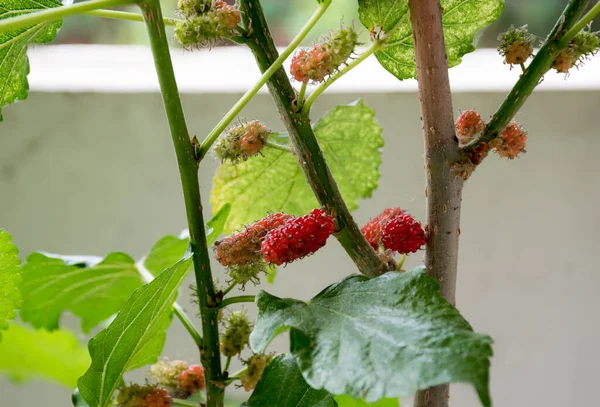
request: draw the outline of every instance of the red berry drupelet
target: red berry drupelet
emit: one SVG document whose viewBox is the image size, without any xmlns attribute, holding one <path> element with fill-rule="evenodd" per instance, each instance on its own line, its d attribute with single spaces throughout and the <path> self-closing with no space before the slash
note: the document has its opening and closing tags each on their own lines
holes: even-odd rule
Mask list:
<svg viewBox="0 0 600 407">
<path fill-rule="evenodd" d="M 197 365 L 191 365 L 184 371 L 180 373 L 177 377 L 178 385 L 179 389 L 189 394 L 193 394 L 197 393 L 199 389 L 203 390 L 205 387 L 205 381 L 204 370 L 201 366 Z"/>
<path fill-rule="evenodd" d="M 276 229 L 271 230 L 266 236 L 261 245 L 262 255 L 265 261 L 272 264 L 279 265 L 304 257 L 315 252 L 326 244 L 327 239 L 334 231 L 334 219 L 321 209 L 314 209 L 310 214 L 300 217 L 288 220 L 283 225 Z"/>
<path fill-rule="evenodd" d="M 424 231 L 419 222 L 414 219 L 409 213 L 404 213 L 393 219 L 387 223 L 383 232 L 383 237 L 382 241 L 385 249 L 395 251 L 402 254 L 414 253 L 426 244 L 427 239 Z"/>
<path fill-rule="evenodd" d="M 379 215 L 368 222 L 361 230 L 366 239 L 376 252 L 377 252 L 382 241 L 382 237 L 385 226 L 388 222 L 404 213 L 398 206 L 393 208 L 387 208 Z"/>
<path fill-rule="evenodd" d="M 244 266 L 258 262 L 261 257 L 261 244 L 268 232 L 283 225 L 287 221 L 294 217 L 284 213 L 274 213 L 255 223 L 246 227 L 243 231 L 229 236 L 215 243 L 215 249 L 216 259 L 224 266 Z"/>
<path fill-rule="evenodd" d="M 147 394 L 144 400 L 146 404 L 141 404 L 140 407 L 169 407 L 172 405 L 173 399 L 170 397 L 165 389 L 157 388 Z"/>
<path fill-rule="evenodd" d="M 461 145 L 465 145 L 472 141 L 476 135 L 482 133 L 485 127 L 485 123 L 479 114 L 473 110 L 466 110 L 460 115 L 455 124 L 457 136 Z"/>
<path fill-rule="evenodd" d="M 500 137 L 493 141 L 493 145 L 497 154 L 502 157 L 512 159 L 516 158 L 520 153 L 525 152 L 527 138 L 527 134 L 520 125 L 512 121 L 503 131 Z"/>
<path fill-rule="evenodd" d="M 117 407 L 171 407 L 173 400 L 169 395 L 166 390 L 153 385 L 144 385 L 132 384 L 132 385 L 121 388 L 117 397 Z"/>
</svg>

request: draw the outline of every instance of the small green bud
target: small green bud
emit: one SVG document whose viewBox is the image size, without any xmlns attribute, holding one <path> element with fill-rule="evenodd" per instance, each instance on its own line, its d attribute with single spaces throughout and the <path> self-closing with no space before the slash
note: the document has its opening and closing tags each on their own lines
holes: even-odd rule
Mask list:
<svg viewBox="0 0 600 407">
<path fill-rule="evenodd" d="M 245 310 L 243 309 L 239 311 L 234 311 L 229 314 L 225 322 L 226 328 L 225 333 L 221 338 L 221 350 L 223 354 L 228 357 L 234 356 L 240 353 L 249 342 L 249 338 L 251 331 L 251 327 Z"/>
<path fill-rule="evenodd" d="M 245 265 L 241 266 L 235 266 L 229 267 L 228 272 L 229 277 L 236 283 L 241 285 L 243 290 L 246 283 L 250 282 L 256 285 L 260 283 L 260 279 L 259 277 L 260 273 L 265 272 L 267 264 L 263 261 L 258 261 L 258 262 Z"/>
<path fill-rule="evenodd" d="M 231 128 L 218 139 L 213 148 L 213 154 L 223 162 L 229 159 L 234 165 L 242 160 L 246 160 L 251 156 L 259 154 L 268 138 L 270 133 L 269 129 L 262 123 L 258 120 L 254 120 Z"/>
</svg>

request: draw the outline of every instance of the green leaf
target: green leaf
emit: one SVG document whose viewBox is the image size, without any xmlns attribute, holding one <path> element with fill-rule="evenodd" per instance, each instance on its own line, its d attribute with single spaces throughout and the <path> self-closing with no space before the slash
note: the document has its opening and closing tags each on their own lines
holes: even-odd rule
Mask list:
<svg viewBox="0 0 600 407">
<path fill-rule="evenodd" d="M 172 307 L 178 294 L 178 290 L 193 262 L 189 256 L 162 272 L 150 283 L 141 287 L 134 292 L 112 323 L 89 342 L 89 351 L 92 358 L 91 366 L 78 382 L 79 391 L 90 407 L 103 407 L 110 405 L 112 396 L 124 373 L 148 364 L 156 362 L 166 340 L 166 332 L 172 319 Z"/>
<path fill-rule="evenodd" d="M 372 32 L 381 30 L 385 33 L 391 32 L 391 36 L 387 40 L 384 48 L 375 54 L 382 66 L 400 80 L 416 77 L 415 52 L 407 0 L 359 0 L 359 17 L 364 26 Z M 441 0 L 444 35 L 449 67 L 453 67 L 461 63 L 464 55 L 475 50 L 474 44 L 477 33 L 499 17 L 504 7 L 504 0 Z"/>
<path fill-rule="evenodd" d="M 18 99 L 23 100 L 27 98 L 29 86 L 27 78 L 29 71 L 29 61 L 26 54 L 29 43 L 46 43 L 53 40 L 62 24 L 62 20 L 55 21 L 39 23 L 25 28 L 0 33 L 0 122 L 2 118 L 1 110 L 5 106 L 14 102 Z M 62 6 L 62 3 L 56 0 L 3 0 L 0 5 L 0 20 L 9 18 L 45 9 Z"/>
<path fill-rule="evenodd" d="M 334 397 L 339 407 L 399 407 L 400 405 L 398 399 L 383 399 L 377 402 L 373 403 L 368 403 L 362 400 L 355 399 L 347 395 L 342 395 Z"/>
<path fill-rule="evenodd" d="M 22 272 L 17 248 L 12 242 L 12 236 L 0 228 L 0 343 L 2 340 L 2 330 L 8 329 L 8 322 L 16 317 L 16 311 L 22 303 L 22 296 L 20 290 L 22 283 Z"/>
<path fill-rule="evenodd" d="M 171 266 L 181 259 L 185 254 L 188 248 L 189 240 L 189 234 L 186 229 L 179 237 L 171 236 L 166 236 L 160 239 L 152 248 L 144 260 L 144 265 L 153 275 L 157 275 L 166 268 Z M 225 204 L 220 209 L 213 218 L 208 221 L 205 228 L 207 237 L 207 246 L 211 246 L 223 232 L 224 226 L 231 209 L 231 205 Z"/>
<path fill-rule="evenodd" d="M 257 298 L 259 313 L 250 343 L 255 352 L 263 352 L 273 337 L 290 328 L 291 353 L 296 356 L 304 377 L 309 385 L 316 389 L 322 388 L 336 395 L 346 394 L 372 402 L 388 397 L 392 398 L 410 396 L 417 390 L 448 382 L 467 382 L 473 384 L 485 406 L 490 406 L 488 384 L 489 358 L 492 354 L 491 338 L 474 332 L 466 320 L 438 294 L 438 283 L 424 274 L 421 268 L 404 273 L 390 272 L 370 280 L 364 276 L 351 276 L 325 289 L 308 303 L 292 299 L 281 299 L 262 291 Z"/>
<path fill-rule="evenodd" d="M 263 218 L 268 211 L 281 211 L 296 215 L 302 215 L 319 206 L 294 155 L 287 152 L 268 148 L 264 148 L 262 157 L 257 156 L 236 165 L 225 163 L 218 168 L 214 181 L 214 187 L 211 193 L 211 202 L 215 208 L 227 203 L 232 203 L 232 210 L 225 227 L 226 234 L 243 225 Z M 359 199 L 369 197 L 378 184 L 381 159 L 380 150 L 383 146 L 382 129 L 374 120 L 375 112 L 359 100 L 351 105 L 335 107 L 315 124 L 314 130 L 341 193 L 350 210 L 358 208 Z"/>
<path fill-rule="evenodd" d="M 122 253 L 112 253 L 102 260 L 96 257 L 86 256 L 62 256 L 49 254 L 35 253 L 28 257 L 23 269 L 24 284 L 22 289 L 24 300 L 20 314 L 22 319 L 37 328 L 53 330 L 58 328 L 61 314 L 67 310 L 81 318 L 83 331 L 87 332 L 120 310 L 134 290 L 141 285 L 141 280 L 133 259 Z"/>
<path fill-rule="evenodd" d="M 332 396 L 327 391 L 312 389 L 305 381 L 295 359 L 292 355 L 279 355 L 269 364 L 264 373 L 256 388 L 247 402 L 242 404 L 240 407 L 270 407 L 274 406 L 281 407 L 336 407 L 337 405 Z"/>
<path fill-rule="evenodd" d="M 0 345 L 0 374 L 6 376 L 15 381 L 20 382 L 37 379 L 48 380 L 72 388 L 76 385 L 78 377 L 84 373 L 90 362 L 90 358 L 87 350 L 79 341 L 72 332 L 65 330 L 58 330 L 51 332 L 43 330 L 35 331 L 13 323 L 5 333 L 3 341 Z"/>
</svg>

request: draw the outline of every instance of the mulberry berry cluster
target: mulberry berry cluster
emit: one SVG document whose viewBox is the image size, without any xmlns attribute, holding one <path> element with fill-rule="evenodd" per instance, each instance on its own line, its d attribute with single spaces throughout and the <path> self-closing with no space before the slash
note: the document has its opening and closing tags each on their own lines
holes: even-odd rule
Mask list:
<svg viewBox="0 0 600 407">
<path fill-rule="evenodd" d="M 290 72 L 293 78 L 300 82 L 307 83 L 310 81 L 315 82 L 322 82 L 325 78 L 336 70 L 349 59 L 358 43 L 358 34 L 351 28 L 341 28 L 323 41 L 316 44 L 311 48 L 300 50 L 293 57 L 290 68 Z"/>
<path fill-rule="evenodd" d="M 517 28 L 513 26 L 506 32 L 501 34 L 498 38 L 500 42 L 498 49 L 499 53 L 505 58 L 505 63 L 511 65 L 518 65 L 522 64 L 532 56 L 533 50 L 534 36 L 528 32 L 527 25 Z"/>
<path fill-rule="evenodd" d="M 277 265 L 288 263 L 313 253 L 325 245 L 328 238 L 334 231 L 334 221 L 323 209 L 315 209 L 307 215 L 288 220 L 281 227 L 272 230 L 267 234 L 261 245 L 262 255 L 266 262 Z"/>
<path fill-rule="evenodd" d="M 473 110 L 465 110 L 455 122 L 456 132 L 460 145 L 465 145 L 472 141 L 477 135 L 482 133 L 485 127 L 485 123 L 479 114 Z"/>
<path fill-rule="evenodd" d="M 496 153 L 501 157 L 512 159 L 516 158 L 520 153 L 525 152 L 527 137 L 526 131 L 518 124 L 512 121 L 503 131 L 500 137 L 493 140 L 490 144 L 495 150 Z"/>
<path fill-rule="evenodd" d="M 223 162 L 228 160 L 235 164 L 240 161 L 245 160 L 254 155 L 259 154 L 268 138 L 270 131 L 264 124 L 257 120 L 254 120 L 248 123 L 244 123 L 229 129 L 225 134 L 220 137 L 213 148 L 213 154 Z"/>
<path fill-rule="evenodd" d="M 269 354 L 255 354 L 248 360 L 243 363 L 247 365 L 246 370 L 240 378 L 241 383 L 245 390 L 248 392 L 254 389 L 261 378 L 264 371 L 273 359 L 273 355 Z"/>
<path fill-rule="evenodd" d="M 239 354 L 249 342 L 250 333 L 252 329 L 245 311 L 243 310 L 231 312 L 228 317 L 225 324 L 226 328 L 225 333 L 221 338 L 221 350 L 224 356 L 231 357 Z"/>
<path fill-rule="evenodd" d="M 575 37 L 566 48 L 561 51 L 554 61 L 552 67 L 559 73 L 569 73 L 570 69 L 576 66 L 580 66 L 589 57 L 597 53 L 600 48 L 600 39 L 597 32 L 591 32 L 591 27 L 589 26 L 575 36 Z"/>
<path fill-rule="evenodd" d="M 229 5 L 223 1 L 207 0 L 178 0 L 178 11 L 184 18 L 175 25 L 175 36 L 183 46 L 209 45 L 214 41 L 218 39 L 231 36 L 236 29 L 241 19 L 240 12 L 236 7 Z"/>
<path fill-rule="evenodd" d="M 181 360 L 171 360 L 165 359 L 156 363 L 150 367 L 151 376 L 154 382 L 159 386 L 167 390 L 170 395 L 180 398 L 185 398 L 205 388 L 204 375 L 204 371 L 202 367 L 198 365 L 193 365 Z"/>
<path fill-rule="evenodd" d="M 144 385 L 132 384 L 132 385 L 121 388 L 117 398 L 118 407 L 171 407 L 173 400 L 166 390 L 159 388 L 155 385 Z"/>
<path fill-rule="evenodd" d="M 418 250 L 426 243 L 427 239 L 424 231 L 419 222 L 415 220 L 412 216 L 398 207 L 384 209 L 382 213 L 367 223 L 361 230 L 366 239 L 377 252 L 381 247 L 387 251 L 396 252 L 402 254 L 414 253 Z"/>
</svg>

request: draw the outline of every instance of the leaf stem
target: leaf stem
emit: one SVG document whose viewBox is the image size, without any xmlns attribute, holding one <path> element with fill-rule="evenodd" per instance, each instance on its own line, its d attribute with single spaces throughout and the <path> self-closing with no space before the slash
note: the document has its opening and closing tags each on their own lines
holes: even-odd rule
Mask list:
<svg viewBox="0 0 600 407">
<path fill-rule="evenodd" d="M 327 0 L 320 4 L 315 12 L 292 41 L 279 56 L 263 73 L 260 79 L 252 88 L 248 90 L 209 134 L 201 144 L 198 157 L 200 161 L 206 155 L 212 145 L 226 128 L 235 118 L 260 89 L 264 86 L 307 35 L 325 12 L 332 0 Z"/>
<path fill-rule="evenodd" d="M 583 17 L 570 29 L 563 36 L 560 42 L 561 48 L 566 47 L 574 37 L 588 25 L 600 12 L 600 2 L 599 2 Z"/>
<path fill-rule="evenodd" d="M 265 146 L 275 149 L 288 152 L 290 153 L 294 153 L 294 152 L 290 146 L 274 142 L 267 140 L 265 144 Z"/>
<path fill-rule="evenodd" d="M 218 306 L 220 308 L 224 308 L 230 305 L 237 303 L 255 302 L 255 295 L 246 295 L 244 296 L 237 296 L 226 298 L 221 301 Z"/>
<path fill-rule="evenodd" d="M 387 265 L 383 263 L 362 234 L 351 215 L 326 162 L 311 125 L 310 119 L 305 110 L 298 112 L 294 105 L 298 94 L 292 86 L 285 70 L 280 67 L 268 81 L 269 90 L 281 116 L 286 125 L 291 145 L 306 178 L 319 202 L 336 221 L 336 237 L 362 273 L 371 277 L 388 272 Z M 271 68 L 278 54 L 272 38 L 259 0 L 239 0 L 244 23 L 248 28 L 252 40 L 247 43 L 256 58 L 262 72 Z M 320 7 L 327 7 L 328 3 L 322 3 Z"/>
<path fill-rule="evenodd" d="M 403 254 L 400 261 L 397 266 L 396 269 L 397 271 L 401 271 L 407 257 L 407 255 L 405 254 Z"/>
<path fill-rule="evenodd" d="M 143 22 L 144 20 L 142 14 L 127 12 L 111 10 L 100 9 L 98 10 L 94 10 L 81 13 L 83 15 L 111 19 L 116 19 L 130 21 Z M 164 24 L 168 26 L 173 26 L 180 20 L 175 18 L 164 17 L 163 20 Z"/>
<path fill-rule="evenodd" d="M 539 84 L 541 79 L 551 68 L 553 62 L 564 47 L 561 33 L 572 28 L 587 4 L 587 0 L 570 0 L 545 42 L 500 106 L 484 130 L 483 134 L 461 149 L 464 156 L 469 157 L 480 144 L 489 142 L 498 136 L 521 108 L 529 96 Z"/>
<path fill-rule="evenodd" d="M 0 33 L 18 29 L 49 21 L 58 20 L 64 17 L 79 14 L 93 10 L 129 4 L 133 3 L 133 0 L 91 0 L 71 5 L 45 9 L 44 10 L 20 15 L 15 17 L 4 19 L 0 21 Z"/>
<path fill-rule="evenodd" d="M 304 113 L 308 113 L 313 103 L 327 88 L 345 74 L 357 66 L 377 51 L 383 47 L 383 43 L 379 41 L 376 41 L 363 53 L 360 56 L 332 75 L 325 81 L 318 86 L 309 96 L 303 106 L 302 111 Z"/>
<path fill-rule="evenodd" d="M 162 96 L 177 158 L 185 203 L 196 282 L 202 322 L 203 344 L 201 351 L 201 360 L 205 370 L 207 402 L 207 407 L 223 407 L 224 390 L 221 384 L 224 379 L 221 369 L 221 357 L 219 347 L 218 316 L 217 300 L 212 277 L 207 245 L 198 177 L 198 166 L 186 124 L 174 72 L 163 18 L 159 0 L 149 0 L 140 4 L 149 36 Z"/>
</svg>

